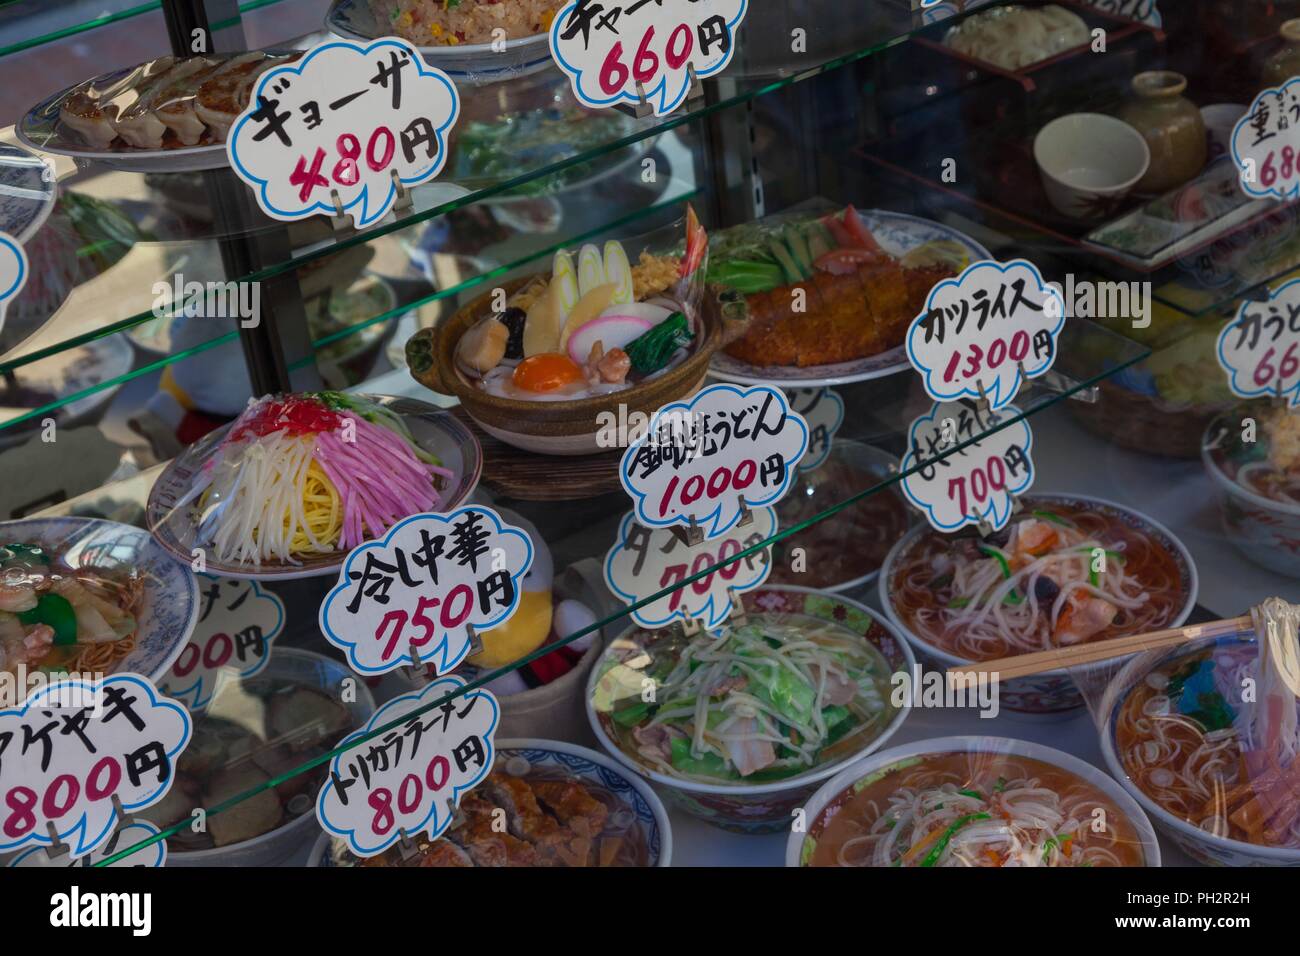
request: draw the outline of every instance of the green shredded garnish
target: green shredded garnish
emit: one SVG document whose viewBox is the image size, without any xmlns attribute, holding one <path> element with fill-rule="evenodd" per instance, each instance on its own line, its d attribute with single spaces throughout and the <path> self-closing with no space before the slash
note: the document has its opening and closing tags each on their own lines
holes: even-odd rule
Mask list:
<svg viewBox="0 0 1300 956">
<path fill-rule="evenodd" d="M 991 819 L 990 814 L 986 813 L 976 813 L 959 818 L 951 824 L 937 843 L 927 855 L 920 865 L 922 868 L 933 867 L 946 849 L 952 838 L 957 831 L 975 821 Z"/>
<path fill-rule="evenodd" d="M 1051 512 L 1041 510 L 1032 512 L 1033 516 L 1037 517 L 1041 519 L 1064 527 L 1071 528 L 1075 527 L 1072 523 L 1062 517 Z"/>
</svg>

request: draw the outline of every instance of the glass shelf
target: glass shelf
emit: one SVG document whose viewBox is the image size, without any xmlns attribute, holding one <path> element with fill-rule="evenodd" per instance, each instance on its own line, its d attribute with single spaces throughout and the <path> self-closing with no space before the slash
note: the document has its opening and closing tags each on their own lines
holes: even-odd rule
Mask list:
<svg viewBox="0 0 1300 956">
<path fill-rule="evenodd" d="M 1244 219 L 1237 247 L 1215 235 L 1216 258 L 1198 273 L 1195 247 L 1156 269 L 1136 268 L 1084 242 L 1092 226 L 1060 222 L 1046 205 L 1024 145 L 1055 114 L 1084 109 L 1115 110 L 1133 73 L 1162 66 L 1189 74 L 1200 106 L 1236 96 L 1233 74 L 1271 51 L 1280 9 L 1221 30 L 1228 4 L 1213 0 L 1168 5 L 1161 30 L 1082 11 L 1106 25 L 1110 50 L 1102 57 L 1076 53 L 1024 71 L 990 69 L 942 47 L 945 31 L 972 11 L 1004 2 L 838 4 L 809 0 L 751 10 L 735 63 L 699 102 L 664 120 L 574 116 L 575 135 L 514 165 L 520 127 L 535 110 L 573 111 L 568 83 L 554 70 L 466 91 L 455 156 L 439 182 L 414 190 L 415 207 L 369 230 L 336 234 L 324 218 L 286 227 L 251 212 L 239 220 L 213 212 L 221 197 L 248 192 L 229 172 L 149 174 L 58 160 L 60 200 L 47 228 L 49 274 L 65 271 L 63 289 L 38 287 L 46 303 L 12 310 L 0 344 L 0 450 L 7 469 L 32 479 L 0 493 L 0 517 L 84 515 L 143 526 L 146 500 L 171 456 L 239 411 L 253 391 L 239 333 L 230 320 L 190 328 L 153 310 L 153 284 L 181 272 L 187 280 L 283 283 L 303 315 L 275 326 L 295 389 L 332 388 L 421 399 L 475 427 L 468 409 L 416 382 L 405 366 L 404 343 L 496 286 L 546 269 L 555 250 L 615 238 L 631 241 L 677 220 L 690 201 L 712 233 L 819 200 L 914 216 L 983 244 L 996 259 L 1028 258 L 1052 281 L 1150 282 L 1151 325 L 1125 314 L 1067 321 L 1052 378 L 1028 385 L 1016 399 L 1022 413 L 899 470 L 912 422 L 931 405 L 912 369 L 832 388 L 845 408 L 826 463 L 798 478 L 772 533 L 751 538 L 729 563 L 771 551 L 771 584 L 807 586 L 845 607 L 883 609 L 878 573 L 887 551 L 925 520 L 900 491 L 902 481 L 1023 420 L 1034 434 L 1035 493 L 1082 496 L 1150 518 L 1185 545 L 1199 582 L 1188 621 L 1236 616 L 1268 596 L 1296 596 L 1285 540 L 1266 548 L 1265 533 L 1289 534 L 1286 508 L 1276 526 L 1244 517 L 1211 468 L 1217 415 L 1252 416 L 1275 425 L 1282 413 L 1263 404 L 1241 410 L 1227 393 L 1211 342 L 1240 298 L 1296 274 L 1290 250 L 1295 204 L 1261 211 L 1282 222 L 1274 239 Z M 478 433 L 486 462 L 474 501 L 512 512 L 532 525 L 555 563 L 554 601 L 579 592 L 594 619 L 501 668 L 478 673 L 458 695 L 507 681 L 546 656 L 596 635 L 598 648 L 628 634 L 633 612 L 726 569 L 714 562 L 628 607 L 605 588 L 600 570 L 631 506 L 607 460 L 531 459 Z M 1005 716 L 988 723 L 961 709 L 917 709 L 890 745 L 950 734 L 989 734 L 1040 741 L 1102 766 L 1096 727 L 1082 706 L 1070 720 L 1042 728 Z M 779 864 L 787 838 L 727 835 L 678 808 L 671 814 L 678 862 Z M 332 577 L 270 583 L 289 611 L 276 646 L 343 657 L 321 637 L 317 612 Z M 218 817 L 320 769 L 341 748 L 284 766 L 204 808 Z M 267 257 L 246 275 L 228 275 L 220 250 L 234 241 L 257 245 Z M 243 3 L 243 25 L 275 39 L 280 3 Z M 382 702 L 420 685 L 403 674 L 366 682 Z M 495 127 L 507 143 L 475 168 L 467 140 L 489 141 Z M 93 382 L 76 362 L 88 352 L 121 365 Z M 580 730 L 541 734 L 599 748 L 580 712 Z M 807 53 L 789 53 L 790 29 L 807 27 Z M 813 570 L 795 569 L 796 548 L 812 558 Z M 58 424 L 54 442 L 41 441 L 46 418 Z M 1189 861 L 1165 841 L 1165 863 Z M 578 713 L 587 698 L 581 686 L 568 702 Z M 658 171 L 653 184 L 641 178 L 645 159 Z M 953 546 L 980 547 L 969 529 Z M 944 182 L 945 159 L 955 162 L 956 182 Z M 128 28 L 147 22 L 144 10 L 127 17 Z"/>
</svg>

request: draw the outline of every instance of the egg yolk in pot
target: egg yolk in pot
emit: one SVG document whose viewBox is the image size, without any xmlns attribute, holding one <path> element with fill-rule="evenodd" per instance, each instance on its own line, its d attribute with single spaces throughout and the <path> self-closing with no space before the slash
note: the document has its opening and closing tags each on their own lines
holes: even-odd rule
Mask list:
<svg viewBox="0 0 1300 956">
<path fill-rule="evenodd" d="M 539 393 L 552 392 L 574 383 L 584 381 L 585 377 L 581 367 L 566 355 L 558 353 L 541 353 L 525 359 L 517 366 L 512 376 L 512 381 L 515 386 L 524 390 Z"/>
</svg>

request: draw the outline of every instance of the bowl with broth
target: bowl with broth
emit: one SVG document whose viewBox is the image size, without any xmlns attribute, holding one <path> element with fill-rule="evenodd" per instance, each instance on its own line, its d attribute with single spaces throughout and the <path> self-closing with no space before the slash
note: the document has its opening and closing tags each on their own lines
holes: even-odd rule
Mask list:
<svg viewBox="0 0 1300 956">
<path fill-rule="evenodd" d="M 786 865 L 826 867 L 1038 867 L 1159 866 L 1161 856 L 1153 828 L 1137 802 L 1100 769 L 1061 751 L 1025 741 L 994 737 L 958 736 L 922 741 L 884 751 L 851 766 L 827 782 L 807 804 L 807 832 L 792 832 L 787 844 Z"/>
</svg>

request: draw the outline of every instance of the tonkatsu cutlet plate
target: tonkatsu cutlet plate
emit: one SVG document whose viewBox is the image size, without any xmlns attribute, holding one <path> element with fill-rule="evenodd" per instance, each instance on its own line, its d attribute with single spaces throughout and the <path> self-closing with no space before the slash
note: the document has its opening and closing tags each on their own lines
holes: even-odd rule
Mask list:
<svg viewBox="0 0 1300 956">
<path fill-rule="evenodd" d="M 792 387 L 821 387 L 841 385 L 884 377 L 910 368 L 905 347 L 901 345 L 877 354 L 850 361 L 815 366 L 760 366 L 739 360 L 720 350 L 714 354 L 708 375 L 714 379 L 742 384 L 773 384 Z M 942 243 L 961 248 L 968 263 L 992 258 L 987 249 L 959 231 L 935 222 L 910 215 L 882 210 L 859 210 L 858 214 L 883 249 L 898 258 L 921 246 L 932 243 Z"/>
</svg>

